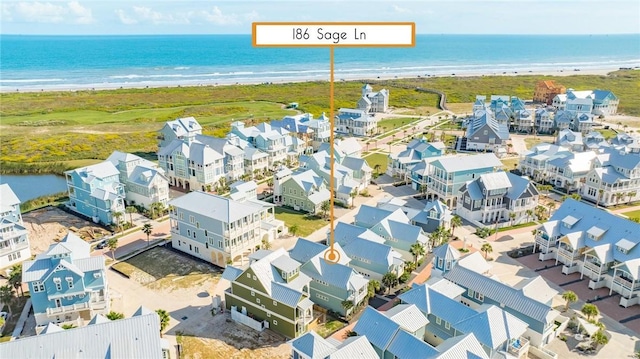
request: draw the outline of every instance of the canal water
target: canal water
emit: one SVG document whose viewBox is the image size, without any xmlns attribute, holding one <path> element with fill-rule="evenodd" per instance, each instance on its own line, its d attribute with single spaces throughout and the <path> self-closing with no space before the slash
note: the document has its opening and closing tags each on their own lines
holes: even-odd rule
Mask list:
<svg viewBox="0 0 640 359">
<path fill-rule="evenodd" d="M 4 184 L 7 183 L 22 202 L 42 196 L 49 195 L 61 192 L 67 192 L 67 187 L 65 177 L 48 174 L 46 175 L 0 175 L 0 184 Z"/>
</svg>

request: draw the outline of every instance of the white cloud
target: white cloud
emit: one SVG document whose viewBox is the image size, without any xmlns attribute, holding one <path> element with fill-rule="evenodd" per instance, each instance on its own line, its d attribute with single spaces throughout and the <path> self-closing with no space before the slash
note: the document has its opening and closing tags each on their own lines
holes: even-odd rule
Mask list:
<svg viewBox="0 0 640 359">
<path fill-rule="evenodd" d="M 0 14 L 0 21 L 3 22 L 9 22 L 13 21 L 13 19 L 11 11 L 11 6 L 10 4 L 2 3 L 0 6 L 1 11 Z"/>
<path fill-rule="evenodd" d="M 76 16 L 75 22 L 79 24 L 90 24 L 95 21 L 92 14 L 92 10 L 83 6 L 77 1 L 72 1 L 67 4 L 72 14 Z"/>
<path fill-rule="evenodd" d="M 129 25 L 133 24 L 137 24 L 138 22 L 137 20 L 133 18 L 128 16 L 124 10 L 120 9 L 116 9 L 115 12 L 122 24 Z"/>
<path fill-rule="evenodd" d="M 260 16 L 257 11 L 253 10 L 253 11 L 249 13 L 245 13 L 243 16 L 244 20 L 250 22 L 258 20 L 260 17 Z"/>
<path fill-rule="evenodd" d="M 412 11 L 406 8 L 401 7 L 397 5 L 393 5 L 392 9 L 393 7 L 394 12 L 399 13 L 409 13 Z"/>
<path fill-rule="evenodd" d="M 39 2 L 19 2 L 15 4 L 14 9 L 16 14 L 23 20 L 27 22 L 46 23 L 59 23 L 63 22 L 68 11 L 68 9 L 60 5 L 55 5 L 49 2 Z"/>
<path fill-rule="evenodd" d="M 199 12 L 203 17 L 205 21 L 213 23 L 217 25 L 236 25 L 241 23 L 237 20 L 237 15 L 233 14 L 227 15 L 223 14 L 219 7 L 214 6 L 212 10 L 210 11 L 203 10 Z"/>
</svg>

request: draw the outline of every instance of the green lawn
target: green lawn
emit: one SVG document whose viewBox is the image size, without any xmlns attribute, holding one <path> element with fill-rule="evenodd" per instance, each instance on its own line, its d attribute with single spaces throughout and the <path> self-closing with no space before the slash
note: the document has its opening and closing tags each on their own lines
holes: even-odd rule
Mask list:
<svg viewBox="0 0 640 359">
<path fill-rule="evenodd" d="M 528 223 L 523 223 L 512 226 L 500 228 L 499 227 L 498 232 L 502 232 L 525 227 L 536 226 L 540 224 L 536 222 L 526 222 Z"/>
<path fill-rule="evenodd" d="M 606 140 L 608 140 L 616 136 L 617 134 L 618 133 L 610 129 L 597 129 L 599 130 L 595 130 L 600 133 L 604 136 Z"/>
<path fill-rule="evenodd" d="M 509 171 L 514 169 L 519 162 L 519 158 L 515 157 L 517 158 L 513 158 L 501 159 L 502 164 L 503 162 L 503 167 L 504 171 Z"/>
<path fill-rule="evenodd" d="M 295 224 L 298 228 L 296 235 L 301 237 L 305 237 L 328 224 L 328 221 L 317 216 L 301 212 L 295 211 L 291 209 L 283 207 L 275 207 L 275 215 L 276 219 L 284 221 L 288 228 Z"/>
<path fill-rule="evenodd" d="M 379 174 L 382 174 L 386 172 L 387 166 L 388 155 L 384 154 L 376 153 L 365 156 L 364 158 L 367 162 L 370 167 L 375 171 L 375 167 L 376 165 L 380 165 L 380 167 L 378 171 Z"/>
<path fill-rule="evenodd" d="M 640 210 L 634 210 L 636 211 L 623 212 L 622 214 L 626 216 L 630 219 L 636 218 L 640 218 Z"/>
<path fill-rule="evenodd" d="M 325 338 L 340 329 L 346 326 L 344 322 L 334 319 L 330 317 L 327 317 L 327 322 L 321 325 L 319 325 L 314 329 L 316 333 Z"/>
<path fill-rule="evenodd" d="M 529 137 L 524 140 L 526 148 L 530 150 L 531 148 L 540 143 L 545 142 L 545 140 L 539 137 L 533 138 L 534 137 Z"/>
<path fill-rule="evenodd" d="M 378 122 L 378 126 L 381 130 L 382 131 L 389 130 L 410 124 L 410 123 L 419 121 L 418 119 L 406 118 L 387 118 L 383 119 Z"/>
</svg>

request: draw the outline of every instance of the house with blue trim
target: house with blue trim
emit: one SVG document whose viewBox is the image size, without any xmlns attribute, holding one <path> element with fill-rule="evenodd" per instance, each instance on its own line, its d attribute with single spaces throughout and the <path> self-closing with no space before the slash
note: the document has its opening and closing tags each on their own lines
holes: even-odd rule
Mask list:
<svg viewBox="0 0 640 359">
<path fill-rule="evenodd" d="M 302 264 L 300 271 L 312 279 L 310 286 L 310 299 L 319 306 L 333 311 L 345 316 L 349 315 L 357 305 L 361 304 L 366 298 L 369 280 L 357 272 L 348 265 L 351 260 L 338 243 L 334 244 L 333 248 L 338 254 L 338 261 L 329 263 L 324 256 L 329 247 L 300 237 L 294 246 L 289 252 L 289 256 Z M 346 309 L 342 302 L 351 301 L 352 307 Z"/>
<path fill-rule="evenodd" d="M 31 298 L 36 324 L 41 327 L 51 323 L 63 324 L 70 323 L 80 326 L 92 319 L 97 314 L 105 314 L 109 312 L 110 303 L 106 273 L 105 260 L 103 256 L 90 256 L 90 245 L 70 231 L 60 242 L 51 245 L 47 251 L 39 255 L 33 260 L 23 262 L 22 279 L 28 286 Z"/>
<path fill-rule="evenodd" d="M 324 339 L 314 331 L 310 331 L 305 334 L 288 342 L 292 349 L 291 358 L 294 359 L 366 359 L 377 358 L 377 354 L 365 336 L 358 336 L 350 337 L 341 342 L 331 338 Z"/>
<path fill-rule="evenodd" d="M 388 159 L 387 171 L 386 172 L 389 176 L 403 178 L 410 176 L 410 169 L 426 158 L 438 157 L 444 155 L 446 150 L 446 145 L 442 142 L 428 142 L 426 138 L 414 139 L 407 144 L 406 149 L 399 153 L 395 154 L 389 154 Z"/>
<path fill-rule="evenodd" d="M 66 205 L 67 208 L 91 219 L 93 222 L 108 225 L 115 223 L 114 213 L 119 212 L 124 213 L 125 205 L 125 185 L 120 182 L 120 172 L 113 163 L 108 161 L 97 164 L 65 172 L 69 196 L 69 201 Z"/>
<path fill-rule="evenodd" d="M 359 109 L 340 108 L 335 118 L 335 128 L 336 132 L 352 136 L 367 136 L 375 134 L 377 130 L 377 123 L 378 121 L 373 114 L 370 114 L 363 110 Z"/>
<path fill-rule="evenodd" d="M 428 244 L 429 240 L 426 234 L 421 227 L 411 224 L 409 219 L 401 209 L 397 209 L 393 211 L 388 210 L 378 207 L 363 205 L 359 208 L 358 212 L 354 217 L 354 225 L 365 228 L 370 230 L 385 240 L 385 243 L 401 254 L 405 261 L 411 261 L 415 260 L 414 256 L 410 252 L 412 245 L 418 244 L 426 248 Z"/>
<path fill-rule="evenodd" d="M 339 244 L 350 259 L 349 265 L 366 278 L 380 281 L 384 275 L 389 272 L 395 273 L 399 278 L 404 272 L 404 261 L 401 254 L 385 243 L 385 239 L 376 234 L 372 230 L 338 221 L 334 231 L 334 235 L 335 243 Z M 328 243 L 331 235 L 327 233 Z"/>
<path fill-rule="evenodd" d="M 563 274 L 580 273 L 581 278 L 586 277 L 590 278 L 588 286 L 592 289 L 607 287 L 611 293 L 620 293 L 620 306 L 627 307 L 638 304 L 640 300 L 640 239 L 640 224 L 584 203 L 568 198 L 556 211 L 549 220 L 537 229 L 534 250 L 540 251 L 539 260 L 555 260 L 556 265 L 561 262 Z"/>
<path fill-rule="evenodd" d="M 28 236 L 28 232 L 23 223 L 20 207 L 21 202 L 8 184 L 0 184 L 0 269 L 10 267 L 31 257 L 31 253 Z"/>
<path fill-rule="evenodd" d="M 422 228 L 425 233 L 430 233 L 434 231 L 439 227 L 443 227 L 448 228 L 452 217 L 452 213 L 445 204 L 437 200 L 428 201 L 422 209 L 407 206 L 407 202 L 403 200 L 390 196 L 386 196 L 376 204 L 377 207 L 389 211 L 393 211 L 400 209 L 409 219 L 411 224 Z"/>
<path fill-rule="evenodd" d="M 125 189 L 125 200 L 127 204 L 136 204 L 148 209 L 154 203 L 161 203 L 166 206 L 169 200 L 169 188 L 168 179 L 165 175 L 165 171 L 156 164 L 133 154 L 114 151 L 106 160 L 110 162 L 117 168 L 120 173 L 119 178 Z"/>
</svg>

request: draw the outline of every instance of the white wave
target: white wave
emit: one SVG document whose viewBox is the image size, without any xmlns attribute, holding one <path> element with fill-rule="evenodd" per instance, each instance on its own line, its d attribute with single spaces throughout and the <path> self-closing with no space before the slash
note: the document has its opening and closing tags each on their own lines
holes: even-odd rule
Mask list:
<svg viewBox="0 0 640 359">
<path fill-rule="evenodd" d="M 49 82 L 56 82 L 65 81 L 65 79 L 54 78 L 52 79 L 4 79 L 0 79 L 0 83 L 30 83 Z"/>
</svg>

